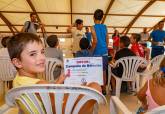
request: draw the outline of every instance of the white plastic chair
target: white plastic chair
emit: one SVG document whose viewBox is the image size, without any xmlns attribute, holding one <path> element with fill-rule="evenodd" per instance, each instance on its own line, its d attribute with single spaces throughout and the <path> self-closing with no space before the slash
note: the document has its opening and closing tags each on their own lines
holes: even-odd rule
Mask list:
<svg viewBox="0 0 165 114">
<path fill-rule="evenodd" d="M 122 81 L 130 81 L 134 83 L 132 83 L 133 87 L 133 90 L 135 90 L 135 82 L 136 84 L 136 88 L 138 92 L 139 90 L 139 76 L 137 70 L 138 72 L 138 69 L 141 65 L 146 66 L 147 66 L 147 61 L 143 58 L 135 56 L 131 56 L 127 57 L 124 57 L 116 61 L 114 65 L 114 68 L 118 66 L 120 63 L 123 67 L 123 73 L 121 78 L 119 78 L 109 70 L 110 71 L 109 74 L 111 74 L 116 80 L 116 96 L 120 97 L 120 93 L 121 85 Z M 109 69 L 111 69 L 111 67 L 109 64 Z"/>
<path fill-rule="evenodd" d="M 121 114 L 133 114 L 126 106 L 117 96 L 111 96 L 110 101 L 110 110 L 111 114 L 118 114 L 120 110 Z"/>
<path fill-rule="evenodd" d="M 165 55 L 159 55 L 155 57 L 154 57 L 149 63 L 145 72 L 144 70 L 144 74 L 143 72 L 142 75 L 150 76 L 159 69 L 159 66 L 161 62 L 165 56 Z"/>
<path fill-rule="evenodd" d="M 10 58 L 8 57 L 10 56 L 6 56 L 0 55 L 0 85 L 1 87 L 0 88 L 2 88 L 0 94 L 0 98 L 1 96 L 0 100 L 1 99 L 5 92 L 5 83 L 6 85 L 8 81 L 12 81 L 15 77 L 16 73 L 16 69 L 15 68 L 11 62 Z"/>
<path fill-rule="evenodd" d="M 146 114 L 165 114 L 165 105 L 161 106 L 160 106 L 150 111 L 145 113 Z"/>
<path fill-rule="evenodd" d="M 131 112 L 121 100 L 116 96 L 112 96 L 110 100 L 110 112 L 113 114 L 118 114 L 119 111 L 123 113 L 121 114 L 135 114 L 135 112 Z M 165 105 L 161 106 L 160 106 L 150 111 L 145 113 L 146 114 L 165 114 Z"/>
<path fill-rule="evenodd" d="M 9 58 L 5 56 L 0 56 L 0 80 L 3 81 L 10 81 L 14 79 L 16 73 L 16 69 L 15 68 L 11 62 L 10 58 Z"/>
<path fill-rule="evenodd" d="M 139 77 L 141 78 L 141 82 L 140 87 L 143 87 L 145 83 L 147 80 L 152 78 L 153 73 L 157 71 L 159 68 L 159 66 L 161 62 L 165 56 L 165 55 L 159 55 L 155 57 L 150 61 L 149 62 L 145 71 L 141 73 L 138 74 L 142 76 Z"/>
<path fill-rule="evenodd" d="M 10 109 L 10 108 L 7 104 L 3 104 L 5 105 L 0 106 L 0 114 L 6 114 Z"/>
<path fill-rule="evenodd" d="M 97 103 L 95 104 L 106 105 L 107 103 L 106 98 L 99 92 L 93 89 L 88 87 L 76 86 L 61 85 L 55 84 L 36 84 L 38 85 L 20 87 L 12 89 L 7 93 L 6 98 L 6 104 L 10 107 L 12 107 L 17 106 L 15 101 L 18 99 L 24 104 L 26 108 L 29 112 L 34 113 L 33 111 L 28 104 L 27 100 L 20 96 L 24 94 L 28 96 L 28 97 L 32 102 L 39 113 L 40 114 L 53 114 L 50 96 L 50 93 L 54 95 L 55 95 L 55 101 L 54 99 L 56 114 L 62 114 L 62 110 L 63 104 L 64 94 L 68 94 L 68 98 L 66 101 L 66 105 L 64 110 L 65 114 L 78 114 L 78 113 L 83 105 L 88 101 L 94 99 L 92 100 L 96 100 Z M 75 106 L 75 103 L 80 94 L 83 95 L 81 99 L 79 97 L 79 100 Z M 41 108 L 41 105 L 39 105 L 39 101 L 42 102 L 44 108 Z M 37 96 L 40 96 L 40 100 L 37 98 L 35 93 L 37 93 Z"/>
<path fill-rule="evenodd" d="M 109 64 L 108 67 L 108 80 L 107 84 L 106 89 L 107 94 L 110 94 L 111 88 L 110 82 L 111 78 L 111 68 L 113 66 Z"/>
<path fill-rule="evenodd" d="M 47 56 L 46 60 L 46 64 L 45 75 L 45 80 L 49 81 L 53 81 L 59 76 L 54 76 L 58 74 L 54 74 L 57 73 L 59 74 L 59 72 L 54 71 L 59 68 L 57 67 L 61 67 L 61 71 L 63 66 L 62 60 L 61 62 L 59 59 L 55 58 L 48 58 Z"/>
</svg>

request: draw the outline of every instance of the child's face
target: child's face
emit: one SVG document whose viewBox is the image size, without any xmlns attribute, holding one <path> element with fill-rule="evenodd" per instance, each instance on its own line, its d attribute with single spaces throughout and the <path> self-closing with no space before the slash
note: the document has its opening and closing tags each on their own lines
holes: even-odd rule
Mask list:
<svg viewBox="0 0 165 114">
<path fill-rule="evenodd" d="M 77 24 L 77 28 L 78 30 L 82 30 L 83 26 L 83 23 L 79 24 Z"/>
<path fill-rule="evenodd" d="M 30 17 L 32 22 L 36 22 L 37 18 L 37 16 L 35 15 L 33 15 Z"/>
<path fill-rule="evenodd" d="M 22 75 L 32 75 L 38 73 L 44 72 L 45 68 L 45 61 L 44 48 L 42 44 L 40 43 L 35 42 L 31 42 L 27 44 L 24 48 L 24 49 L 21 54 L 21 59 L 17 59 L 17 63 L 15 64 L 17 68 L 18 68 L 20 72 L 24 72 L 26 74 L 19 74 Z"/>
<path fill-rule="evenodd" d="M 159 29 L 163 29 L 164 27 L 164 22 L 160 22 L 162 23 L 159 23 Z"/>
</svg>

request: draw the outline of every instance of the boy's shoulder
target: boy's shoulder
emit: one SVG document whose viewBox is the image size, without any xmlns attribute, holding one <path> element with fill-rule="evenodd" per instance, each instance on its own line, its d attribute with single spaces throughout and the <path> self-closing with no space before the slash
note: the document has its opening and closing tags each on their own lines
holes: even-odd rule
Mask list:
<svg viewBox="0 0 165 114">
<path fill-rule="evenodd" d="M 22 76 L 18 74 L 20 73 L 17 73 L 15 79 L 13 81 L 13 85 L 14 87 L 25 86 L 35 84 L 40 81 L 40 79 L 28 77 L 29 76 Z"/>
<path fill-rule="evenodd" d="M 116 52 L 115 56 L 121 58 L 122 57 L 131 56 L 135 56 L 134 52 L 132 51 L 128 48 L 122 48 L 124 49 L 120 49 L 120 50 Z"/>
<path fill-rule="evenodd" d="M 75 56 L 78 57 L 89 57 L 93 56 L 92 52 L 91 52 L 88 50 L 79 50 L 81 51 L 77 51 Z"/>
</svg>

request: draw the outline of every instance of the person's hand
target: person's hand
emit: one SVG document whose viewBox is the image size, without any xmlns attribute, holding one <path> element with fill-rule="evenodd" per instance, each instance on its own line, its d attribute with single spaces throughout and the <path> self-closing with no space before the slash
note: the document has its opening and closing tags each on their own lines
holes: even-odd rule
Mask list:
<svg viewBox="0 0 165 114">
<path fill-rule="evenodd" d="M 65 76 L 63 72 L 59 77 L 55 83 L 58 84 L 63 84 L 67 76 L 66 75 Z"/>
<path fill-rule="evenodd" d="M 66 75 L 65 76 L 63 72 L 60 76 L 61 80 L 65 81 L 63 80 L 65 80 L 67 76 Z"/>
</svg>

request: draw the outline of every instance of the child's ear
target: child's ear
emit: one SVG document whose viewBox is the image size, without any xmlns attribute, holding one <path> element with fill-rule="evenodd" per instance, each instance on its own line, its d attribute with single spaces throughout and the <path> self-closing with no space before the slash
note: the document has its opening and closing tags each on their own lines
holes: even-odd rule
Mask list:
<svg viewBox="0 0 165 114">
<path fill-rule="evenodd" d="M 22 66 L 21 61 L 17 58 L 13 58 L 12 61 L 13 65 L 17 68 L 22 68 Z"/>
</svg>

